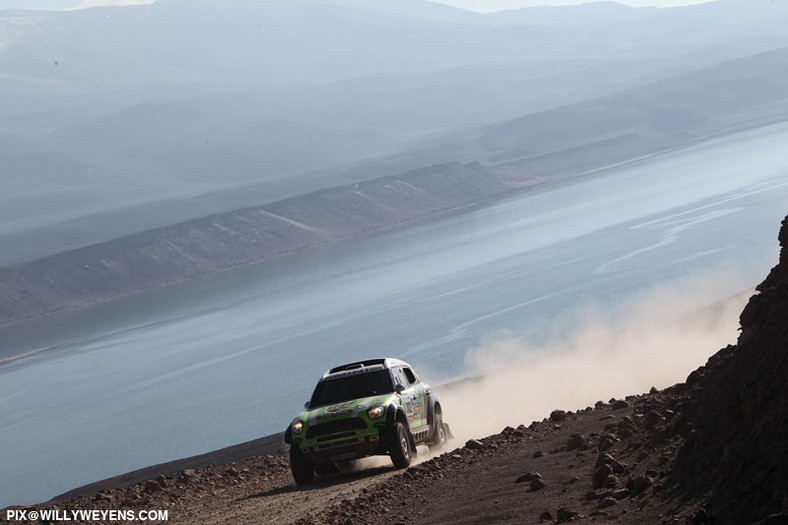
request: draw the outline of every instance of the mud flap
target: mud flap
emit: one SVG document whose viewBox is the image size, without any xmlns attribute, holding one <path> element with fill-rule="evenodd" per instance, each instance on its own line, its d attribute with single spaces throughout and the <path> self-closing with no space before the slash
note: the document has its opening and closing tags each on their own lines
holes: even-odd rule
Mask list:
<svg viewBox="0 0 788 525">
<path fill-rule="evenodd" d="M 454 438 L 453 434 L 451 432 L 450 428 L 448 424 L 444 422 L 443 424 L 446 435 L 447 442 L 449 440 L 453 440 Z"/>
</svg>

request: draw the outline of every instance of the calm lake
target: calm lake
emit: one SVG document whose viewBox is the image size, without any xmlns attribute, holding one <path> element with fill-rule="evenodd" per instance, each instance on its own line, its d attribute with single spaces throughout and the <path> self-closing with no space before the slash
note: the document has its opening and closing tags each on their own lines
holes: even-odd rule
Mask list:
<svg viewBox="0 0 788 525">
<path fill-rule="evenodd" d="M 90 308 L 0 329 L 0 358 L 52 347 L 50 351 L 0 366 L 0 506 L 34 503 L 93 481 L 149 465 L 205 452 L 283 430 L 304 403 L 323 370 L 339 363 L 366 357 L 393 356 L 453 378 L 473 373 L 462 364 L 466 352 L 486 338 L 505 331 L 538 343 L 548 339 L 550 326 L 581 304 L 613 305 L 645 289 L 726 264 L 734 264 L 753 287 L 777 261 L 777 233 L 788 206 L 788 125 L 742 133 L 592 174 L 580 179 L 528 192 L 475 209 L 187 282 Z M 738 283 L 719 283 L 719 299 L 741 291 Z"/>
</svg>

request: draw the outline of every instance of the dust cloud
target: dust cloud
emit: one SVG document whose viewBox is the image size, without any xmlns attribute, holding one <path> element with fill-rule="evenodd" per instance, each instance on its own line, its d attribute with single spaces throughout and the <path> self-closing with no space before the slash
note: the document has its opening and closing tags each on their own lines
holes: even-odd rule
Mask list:
<svg viewBox="0 0 788 525">
<path fill-rule="evenodd" d="M 518 337 L 492 338 L 469 350 L 464 359 L 465 377 L 473 378 L 448 384 L 438 389 L 445 419 L 450 425 L 457 443 L 498 432 L 507 425 L 514 426 L 545 418 L 553 409 L 576 410 L 591 406 L 597 401 L 645 392 L 652 386 L 663 388 L 684 380 L 690 372 L 702 364 L 719 349 L 736 341 L 739 325 L 738 316 L 753 291 L 740 273 L 729 269 L 711 271 L 649 290 L 610 309 L 587 305 L 555 322 L 549 344 L 534 345 Z M 727 290 L 746 290 L 732 296 Z"/>
</svg>

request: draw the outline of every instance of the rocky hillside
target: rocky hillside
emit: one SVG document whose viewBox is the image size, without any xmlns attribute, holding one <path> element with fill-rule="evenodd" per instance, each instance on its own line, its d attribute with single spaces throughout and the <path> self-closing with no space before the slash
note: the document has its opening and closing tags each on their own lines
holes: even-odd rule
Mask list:
<svg viewBox="0 0 788 525">
<path fill-rule="evenodd" d="M 676 473 L 672 480 L 689 498 L 709 498 L 708 511 L 726 523 L 750 523 L 776 513 L 788 513 L 788 216 L 783 222 L 779 238 L 781 245 L 780 262 L 757 288 L 759 293 L 751 298 L 741 317 L 741 334 L 737 345 L 722 350 L 688 378 L 687 383 L 691 389 L 691 403 L 686 407 L 687 419 L 694 427 L 677 460 Z M 783 523 L 788 523 L 788 514 L 783 514 Z"/>
<path fill-rule="evenodd" d="M 196 276 L 291 253 L 304 248 L 400 224 L 433 214 L 474 204 L 533 183 L 534 179 L 518 180 L 500 175 L 475 164 L 463 165 L 454 163 L 440 165 L 361 183 L 324 190 L 262 206 L 213 215 L 163 228 L 143 232 L 34 261 L 12 268 L 0 269 L 0 324 L 32 317 L 66 308 L 132 293 Z"/>
</svg>

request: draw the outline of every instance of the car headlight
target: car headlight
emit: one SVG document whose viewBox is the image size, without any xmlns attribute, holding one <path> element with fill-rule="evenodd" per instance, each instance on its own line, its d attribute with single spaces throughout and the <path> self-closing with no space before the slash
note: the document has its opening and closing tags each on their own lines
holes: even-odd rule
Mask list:
<svg viewBox="0 0 788 525">
<path fill-rule="evenodd" d="M 384 415 L 385 411 L 385 406 L 381 404 L 376 404 L 368 409 L 367 414 L 370 419 L 375 420 L 380 418 Z"/>
<path fill-rule="evenodd" d="M 302 421 L 298 420 L 296 420 L 292 425 L 291 430 L 293 434 L 300 434 L 302 431 L 304 426 Z"/>
</svg>

